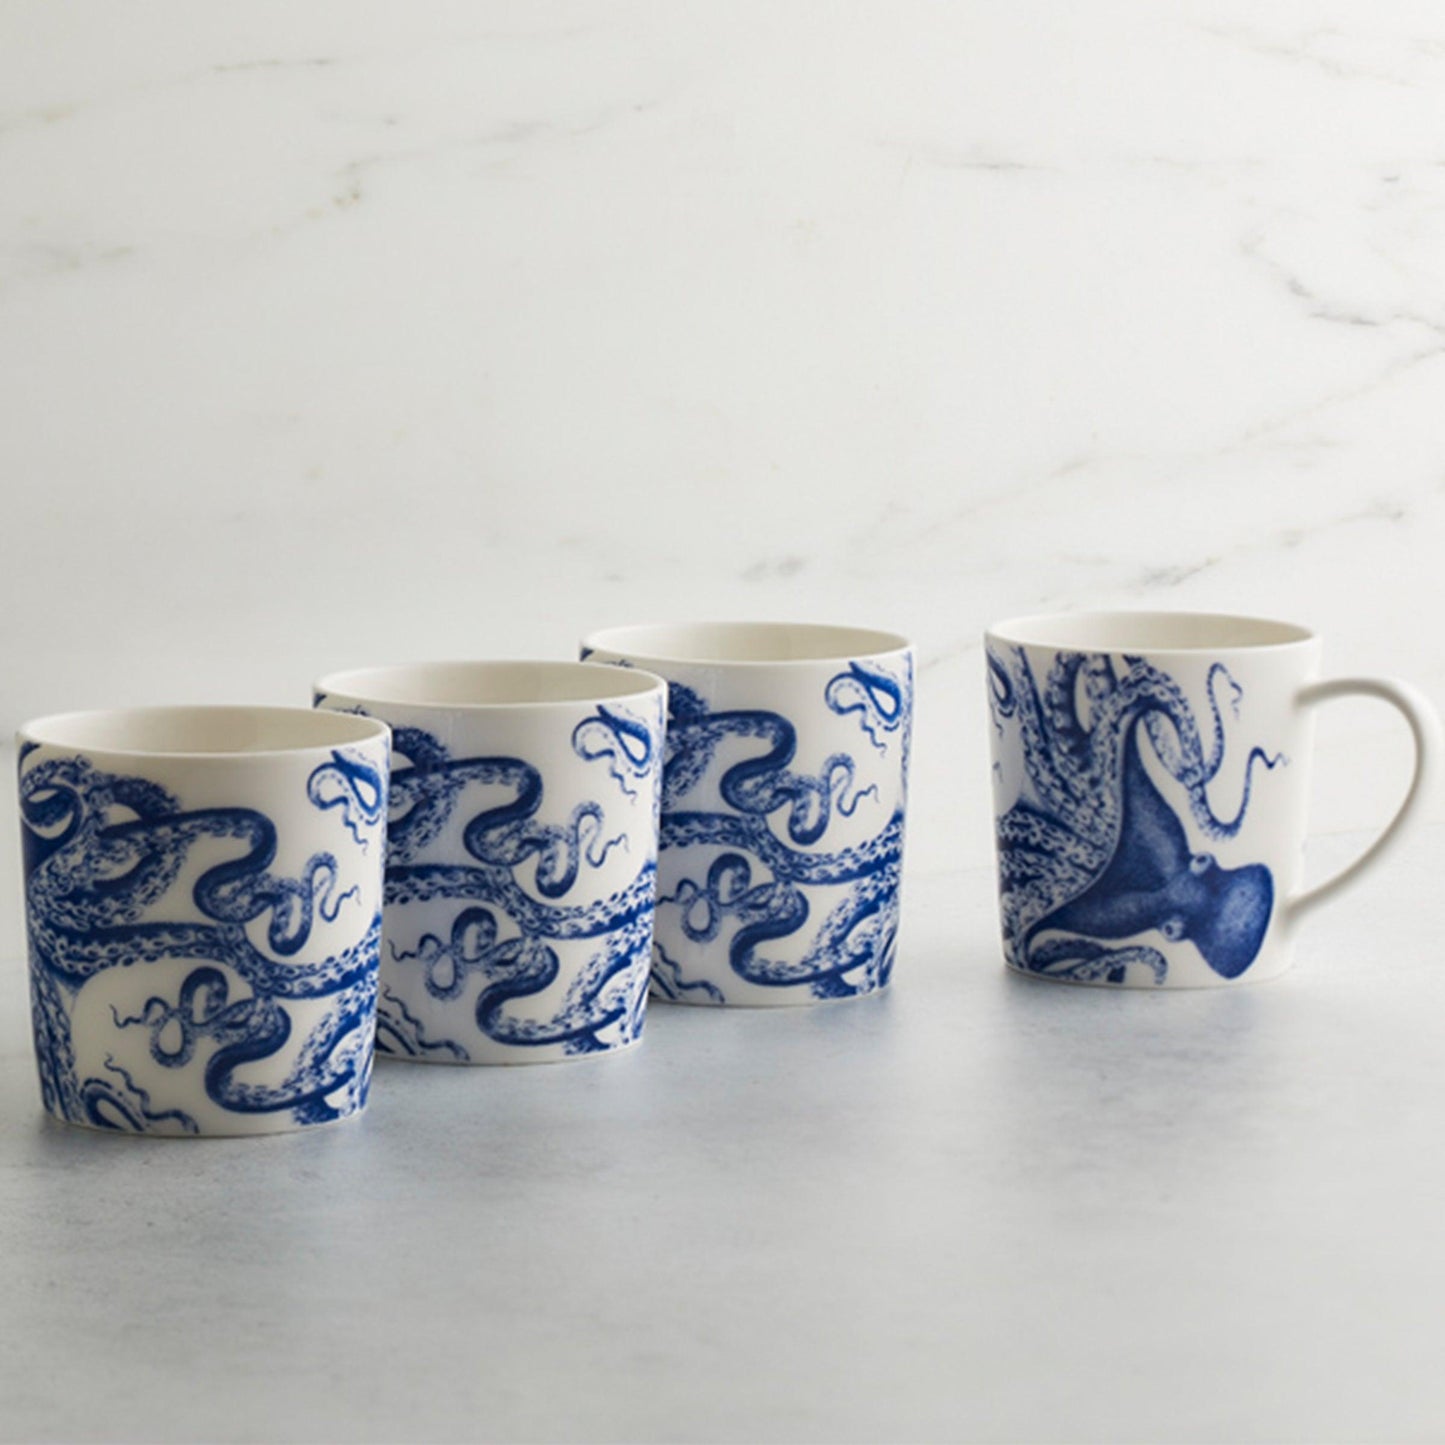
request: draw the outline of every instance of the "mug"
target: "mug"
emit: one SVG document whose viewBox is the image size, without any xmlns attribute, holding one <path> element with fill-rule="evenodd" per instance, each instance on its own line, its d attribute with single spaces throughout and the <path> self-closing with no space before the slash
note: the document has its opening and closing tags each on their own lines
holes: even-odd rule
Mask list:
<svg viewBox="0 0 1445 1445">
<path fill-rule="evenodd" d="M 1207 987 L 1270 978 L 1287 969 L 1298 921 L 1384 856 L 1421 811 L 1441 758 L 1441 722 L 1423 695 L 1402 682 L 1371 678 L 1318 679 L 1322 643 L 1304 627 L 1249 617 L 1165 612 L 1104 612 L 1021 618 L 995 626 L 986 635 L 1002 931 L 1007 963 L 1030 976 L 1078 983 L 1152 987 Z M 1383 699 L 1404 714 L 1415 739 L 1415 775 L 1396 817 L 1364 854 L 1330 881 L 1301 892 L 1314 708 L 1329 699 L 1358 695 Z"/>
<path fill-rule="evenodd" d="M 657 826 L 665 687 L 656 677 L 572 662 L 495 661 L 427 663 L 336 673 L 315 684 L 315 706 L 382 718 L 394 731 L 377 1050 L 418 1061 L 485 1064 L 547 1062 L 617 1052 L 641 1041 L 656 880 Z"/>
<path fill-rule="evenodd" d="M 364 1108 L 371 1076 L 381 915 L 388 739 L 386 726 L 368 719 L 317 715 L 301 707 L 160 707 L 64 714 L 29 723 L 18 733 L 20 802 L 33 1023 L 42 1099 L 47 1112 L 70 1123 L 142 1134 L 225 1135 L 273 1133 L 347 1118 Z"/>
<path fill-rule="evenodd" d="M 913 696 L 913 649 L 894 633 L 812 624 L 725 622 L 625 627 L 596 632 L 583 642 L 582 656 L 656 673 L 668 680 L 669 700 L 652 992 L 673 1002 L 771 1006 L 856 997 L 885 987 L 894 967 Z"/>
</svg>

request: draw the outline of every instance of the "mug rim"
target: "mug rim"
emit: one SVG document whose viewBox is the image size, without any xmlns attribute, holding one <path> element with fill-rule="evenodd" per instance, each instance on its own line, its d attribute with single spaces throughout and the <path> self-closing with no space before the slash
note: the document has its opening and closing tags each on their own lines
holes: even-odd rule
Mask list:
<svg viewBox="0 0 1445 1445">
<path fill-rule="evenodd" d="M 637 660 L 644 666 L 656 664 L 718 668 L 783 668 L 820 664 L 845 663 L 857 658 L 881 658 L 913 650 L 913 644 L 904 634 L 878 629 L 827 623 L 739 619 L 639 623 L 596 629 L 582 638 L 581 647 Z M 817 638 L 819 646 L 783 656 L 727 656 L 725 646 L 665 644 L 669 636 L 708 636 L 738 635 L 740 649 L 744 638 L 770 638 L 785 645 L 789 639 Z M 663 640 L 649 645 L 643 640 L 650 637 Z M 830 646 L 825 639 L 836 639 Z"/>
<path fill-rule="evenodd" d="M 640 669 L 626 670 L 600 663 L 547 659 L 455 659 L 378 665 L 332 672 L 313 682 L 313 696 L 326 699 L 326 710 L 332 710 L 333 700 L 368 707 L 399 707 L 451 712 L 472 712 L 585 707 L 613 701 L 645 697 L 666 689 L 666 680 Z M 531 678 L 540 687 L 550 678 L 564 688 L 570 678 L 578 683 L 566 695 L 521 697 L 445 696 L 446 685 L 407 686 L 407 678 L 451 674 L 454 688 L 476 687 L 490 679 L 503 687 L 505 674 Z"/>
<path fill-rule="evenodd" d="M 1145 654 L 1151 656 L 1184 656 L 1224 652 L 1265 653 L 1319 643 L 1318 633 L 1300 624 L 1248 614 L 1166 609 L 1100 609 L 1019 615 L 987 627 L 985 638 L 1012 646 L 1108 654 Z M 1090 630 L 1104 635 L 1089 638 Z M 1171 631 L 1184 636 L 1170 639 Z"/>
<path fill-rule="evenodd" d="M 163 704 L 142 706 L 75 710 L 45 715 L 23 724 L 16 732 L 17 742 L 88 756 L 222 762 L 330 755 L 335 748 L 390 740 L 390 728 L 384 721 L 352 714 L 326 713 L 327 718 L 347 720 L 346 727 L 304 721 L 320 716 L 315 709 L 295 706 L 230 704 Z M 278 741 L 262 746 L 168 746 L 124 742 L 124 730 L 174 727 L 182 737 L 188 732 L 247 727 L 295 730 L 295 742 Z M 121 729 L 121 738 L 106 738 L 104 729 Z"/>
</svg>

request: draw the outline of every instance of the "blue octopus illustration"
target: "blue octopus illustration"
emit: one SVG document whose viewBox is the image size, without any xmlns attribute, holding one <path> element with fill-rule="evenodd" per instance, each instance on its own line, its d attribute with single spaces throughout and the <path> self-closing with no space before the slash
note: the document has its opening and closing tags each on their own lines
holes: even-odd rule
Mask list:
<svg viewBox="0 0 1445 1445">
<path fill-rule="evenodd" d="M 847 669 L 830 680 L 825 690 L 825 701 L 831 710 L 841 715 L 854 714 L 874 749 L 885 753 L 888 748 L 888 736 L 905 732 L 909 717 L 911 686 L 911 657 L 904 680 L 896 679 L 879 666 L 857 661 L 850 662 Z"/>
<path fill-rule="evenodd" d="M 348 831 L 364 851 L 368 850 L 372 835 L 385 817 L 387 793 L 386 778 L 361 752 L 347 749 L 333 749 L 330 761 L 317 766 L 308 779 L 308 795 L 315 806 L 324 810 L 338 810 Z"/>
<path fill-rule="evenodd" d="M 1008 960 L 1022 970 L 1084 982 L 1124 983 L 1130 965 L 1148 970 L 1156 984 L 1166 979 L 1167 958 L 1146 936 L 1154 932 L 1170 944 L 1191 943 L 1214 973 L 1232 980 L 1250 968 L 1267 934 L 1274 901 L 1273 876 L 1263 863 L 1223 868 L 1211 853 L 1192 850 L 1184 823 L 1160 792 L 1145 763 L 1145 749 L 1182 790 L 1193 826 L 1208 839 L 1235 838 L 1247 815 L 1257 764 L 1271 770 L 1285 760 L 1254 746 L 1246 759 L 1241 797 L 1233 816 L 1220 817 L 1208 795 L 1225 757 L 1225 731 L 1218 690 L 1228 688 L 1228 706 L 1236 712 L 1242 693 L 1222 663 L 1211 666 L 1206 685 L 1211 714 L 1208 744 L 1182 689 L 1169 675 L 1141 658 L 1127 657 L 1124 671 L 1104 654 L 1058 653 L 1040 689 L 1023 648 L 988 652 L 991 708 L 996 729 L 1011 719 L 1018 730 L 1027 787 L 997 823 L 1003 932 Z"/>
<path fill-rule="evenodd" d="M 656 760 L 657 740 L 653 727 L 620 707 L 599 704 L 596 712 L 577 725 L 573 733 L 573 746 L 578 755 L 589 761 L 600 759 L 607 761 L 609 773 L 626 797 L 637 797 L 639 787 L 650 775 Z"/>
<path fill-rule="evenodd" d="M 204 1094 L 219 1107 L 241 1114 L 289 1114 L 296 1124 L 326 1122 L 364 1106 L 370 1073 L 381 920 L 377 912 L 355 945 L 316 962 L 298 961 L 318 918 L 332 921 L 357 889 L 339 890 L 336 857 L 317 852 L 294 879 L 270 871 L 277 852 L 276 826 L 264 813 L 240 806 L 185 810 L 176 798 L 149 780 L 102 772 L 80 757 L 58 757 L 27 767 L 33 748 L 21 755 L 20 795 L 33 1010 L 42 1096 L 48 1110 L 70 1121 L 145 1132 L 168 1125 L 195 1133 L 195 1120 L 178 1110 L 153 1110 L 148 1094 L 111 1058 L 106 1077 L 78 1078 L 68 1020 L 80 988 L 103 971 L 176 958 L 195 962 L 176 993 L 155 992 L 136 1016 L 112 1015 L 118 1029 L 146 1028 L 151 1059 L 167 1069 L 190 1064 L 200 1043 L 215 1045 L 204 1066 Z M 274 1057 L 292 1040 L 295 1003 L 327 1005 L 279 1085 L 248 1084 L 236 1076 L 241 1066 Z M 167 898 L 197 843 L 234 842 L 243 851 L 202 871 L 189 892 L 196 916 L 168 918 Z M 265 948 L 254 941 L 249 925 L 264 923 Z"/>
<path fill-rule="evenodd" d="M 777 712 L 760 709 L 711 711 L 697 691 L 673 682 L 670 692 L 660 838 L 664 850 L 706 845 L 717 849 L 702 877 L 679 876 L 659 902 L 675 906 L 682 936 L 692 944 L 711 945 L 727 926 L 733 929 L 726 945 L 730 969 L 747 982 L 773 988 L 802 986 L 819 999 L 849 997 L 885 986 L 895 959 L 904 817 L 902 798 L 876 833 L 862 844 L 829 850 L 822 846 L 834 817 L 851 818 L 865 798 L 876 797 L 876 785 L 855 789 L 856 762 L 842 751 L 828 756 L 815 774 L 793 769 L 798 734 L 793 723 Z M 872 745 L 884 752 L 896 737 L 902 776 L 907 774 L 912 677 L 910 658 L 902 678 L 894 678 L 878 666 L 854 664 L 828 682 L 823 700 L 835 714 L 855 715 Z M 713 982 L 683 980 L 682 970 L 661 942 L 654 951 L 653 988 L 663 997 L 721 1004 L 724 994 Z M 687 795 L 706 777 L 722 744 L 739 740 L 761 744 L 761 750 L 724 768 L 717 784 L 724 810 L 686 808 Z M 770 945 L 799 936 L 808 926 L 813 929 L 801 958 L 781 959 Z M 813 917 L 820 889 L 840 890 L 824 918 Z"/>
<path fill-rule="evenodd" d="M 598 901 L 579 905 L 564 902 L 585 868 L 599 868 L 615 848 L 629 849 L 627 834 L 606 838 L 603 808 L 591 800 L 575 806 L 566 825 L 538 822 L 545 787 L 539 769 L 516 757 L 494 756 L 455 758 L 433 734 L 404 726 L 394 731 L 394 755 L 401 761 L 392 774 L 386 889 L 388 908 L 439 900 L 462 905 L 444 936 L 425 931 L 414 948 L 401 950 L 388 940 L 389 969 L 418 970 L 427 996 L 443 1002 L 459 998 L 473 974 L 483 981 L 473 1009 L 477 1030 L 495 1042 L 526 1047 L 560 1046 L 567 1055 L 597 1052 L 634 1041 L 642 1031 L 656 876 L 655 859 L 641 859 L 630 885 Z M 573 741 L 579 756 L 606 761 L 613 777 L 630 797 L 647 774 L 657 743 L 633 734 L 623 713 L 611 712 L 588 721 L 604 727 L 613 745 L 603 745 L 588 722 L 578 726 Z M 381 1000 L 378 1049 L 422 1058 L 444 1051 L 452 1058 L 469 1058 L 464 1042 L 428 1038 L 420 1020 L 388 991 Z M 428 860 L 425 852 L 451 822 L 464 790 L 474 784 L 500 785 L 512 796 L 467 818 L 460 832 L 465 862 Z M 526 1006 L 554 985 L 563 968 L 557 945 L 583 940 L 592 950 L 559 1004 L 538 1018 Z M 530 888 L 516 876 L 525 864 L 533 868 Z"/>
</svg>

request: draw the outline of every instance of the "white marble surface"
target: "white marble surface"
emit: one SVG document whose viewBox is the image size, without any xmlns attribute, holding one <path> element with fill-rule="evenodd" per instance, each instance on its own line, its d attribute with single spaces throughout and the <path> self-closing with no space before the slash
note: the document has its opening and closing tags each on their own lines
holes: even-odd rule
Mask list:
<svg viewBox="0 0 1445 1445">
<path fill-rule="evenodd" d="M 263 1146 L 131 1147 L 42 1125 L 29 1076 L 13 826 L 0 828 L 0 954 L 0 1435 L 8 1439 L 519 1438 L 1442 1439 L 1441 1003 L 1429 916 L 1445 851 L 1445 802 L 1402 863 L 1312 926 L 1300 970 L 1276 985 L 1203 998 L 1104 997 L 1011 982 L 995 967 L 979 631 L 987 619 L 1031 608 L 1111 604 L 1230 608 L 1298 618 L 1325 634 L 1329 670 L 1398 672 L 1445 697 L 1438 628 L 1445 535 L 1445 19 L 1435 6 L 1328 4 L 861 5 L 3 4 L 0 23 L 0 732 L 39 711 L 140 700 L 297 700 L 323 669 L 413 656 L 566 654 L 585 628 L 653 616 L 796 616 L 896 626 L 917 636 L 923 661 L 903 959 L 891 998 L 780 1018 L 657 1011 L 645 1050 L 612 1066 L 496 1074 L 385 1072 L 365 1125 Z M 1401 725 L 1362 703 L 1324 719 L 1317 776 L 1318 863 L 1342 861 L 1385 816 L 1408 771 Z"/>
</svg>

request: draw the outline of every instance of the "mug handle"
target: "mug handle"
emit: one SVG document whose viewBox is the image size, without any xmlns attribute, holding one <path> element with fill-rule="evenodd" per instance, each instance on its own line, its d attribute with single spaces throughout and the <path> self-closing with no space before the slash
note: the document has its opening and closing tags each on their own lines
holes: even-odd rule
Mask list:
<svg viewBox="0 0 1445 1445">
<path fill-rule="evenodd" d="M 1304 687 L 1296 696 L 1298 706 L 1308 707 L 1346 696 L 1374 697 L 1393 705 L 1404 717 L 1414 738 L 1415 766 L 1406 795 L 1388 825 L 1361 854 L 1332 877 L 1288 900 L 1285 912 L 1287 925 L 1293 926 L 1301 916 L 1334 897 L 1393 851 L 1412 826 L 1418 823 L 1430 795 L 1437 783 L 1445 748 L 1445 734 L 1438 711 L 1418 689 L 1402 681 L 1387 678 L 1347 677 L 1313 683 Z"/>
</svg>

